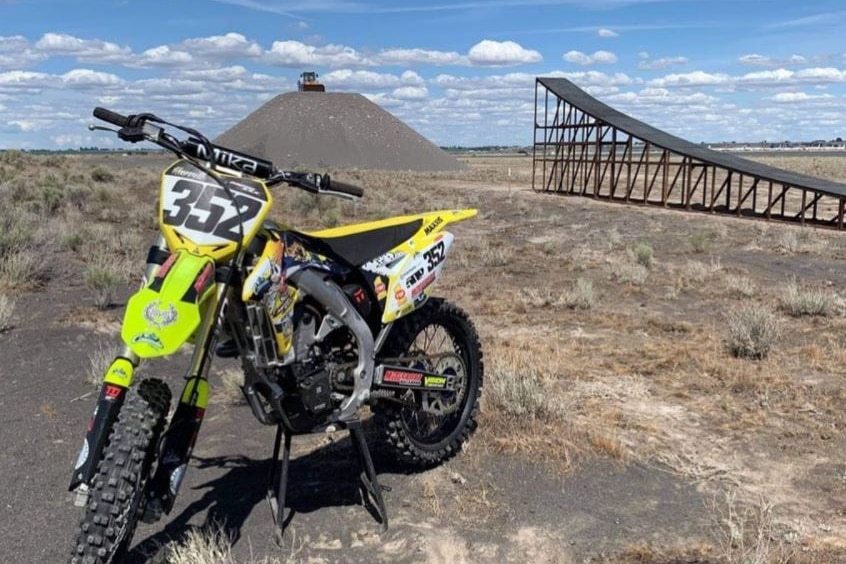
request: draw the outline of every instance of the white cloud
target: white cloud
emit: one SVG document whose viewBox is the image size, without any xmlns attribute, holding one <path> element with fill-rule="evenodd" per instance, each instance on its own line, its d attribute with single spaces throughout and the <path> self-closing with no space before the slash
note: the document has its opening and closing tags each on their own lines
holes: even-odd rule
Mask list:
<svg viewBox="0 0 846 564">
<path fill-rule="evenodd" d="M 632 84 L 636 81 L 624 73 L 607 74 L 599 71 L 588 71 L 584 72 L 562 73 L 550 73 L 550 77 L 558 74 L 584 87 L 589 86 L 606 88 L 620 86 L 627 86 Z"/>
<path fill-rule="evenodd" d="M 495 75 L 483 77 L 462 77 L 446 74 L 438 75 L 432 82 L 440 87 L 457 91 L 472 91 L 491 90 L 498 91 L 506 95 L 513 95 L 517 92 L 533 94 L 536 75 L 527 73 L 509 73 L 502 75 Z M 631 85 L 635 80 L 623 73 L 608 74 L 597 71 L 569 72 L 554 71 L 543 73 L 544 76 L 567 78 L 583 88 L 589 87 L 610 88 Z"/>
<path fill-rule="evenodd" d="M 407 70 L 402 73 L 401 78 L 402 83 L 408 85 L 417 86 L 425 84 L 424 80 L 419 74 L 411 70 Z"/>
<path fill-rule="evenodd" d="M 797 71 L 794 75 L 795 79 L 800 82 L 807 82 L 817 84 L 843 82 L 846 78 L 846 70 L 840 70 L 829 66 L 824 68 L 808 68 Z"/>
<path fill-rule="evenodd" d="M 457 52 L 451 51 L 446 51 L 428 50 L 417 48 L 411 49 L 391 49 L 380 51 L 376 58 L 380 64 L 391 65 L 426 64 L 439 66 L 444 65 L 467 64 L 469 60 Z"/>
<path fill-rule="evenodd" d="M 213 36 L 188 39 L 179 44 L 178 48 L 201 58 L 225 59 L 248 58 L 254 58 L 262 56 L 263 50 L 259 44 L 248 39 L 243 35 L 236 33 L 228 33 L 221 36 Z"/>
<path fill-rule="evenodd" d="M 15 69 L 24 68 L 48 58 L 46 54 L 35 52 L 31 47 L 27 39 L 22 36 L 19 35 L 15 36 L 0 36 L 0 68 Z"/>
<path fill-rule="evenodd" d="M 235 66 L 207 69 L 199 69 L 185 70 L 174 73 L 174 76 L 181 79 L 199 81 L 205 81 L 215 83 L 228 82 L 241 79 L 249 79 L 251 75 L 244 66 L 237 65 Z"/>
<path fill-rule="evenodd" d="M 469 50 L 468 57 L 471 64 L 481 66 L 511 66 L 534 63 L 539 63 L 543 61 L 543 57 L 538 51 L 526 49 L 516 42 L 510 41 L 499 42 L 486 39 L 476 44 Z"/>
<path fill-rule="evenodd" d="M 100 40 L 81 39 L 71 35 L 47 32 L 34 45 L 36 51 L 52 56 L 71 56 L 82 62 L 97 63 L 116 63 L 125 62 L 131 54 L 131 48 Z"/>
<path fill-rule="evenodd" d="M 313 46 L 297 41 L 291 40 L 287 41 L 275 41 L 265 56 L 266 61 L 274 65 L 295 67 L 310 66 L 326 66 L 330 67 L 353 66 L 365 66 L 374 64 L 352 48 L 341 45 L 330 44 L 323 46 Z"/>
<path fill-rule="evenodd" d="M 620 35 L 616 32 L 607 28 L 601 28 L 597 30 L 597 36 L 603 38 L 615 38 Z"/>
<path fill-rule="evenodd" d="M 113 74 L 95 71 L 88 69 L 75 69 L 61 75 L 62 83 L 69 88 L 76 89 L 81 89 L 111 87 L 119 85 L 123 82 L 121 78 Z"/>
<path fill-rule="evenodd" d="M 685 65 L 690 61 L 685 57 L 677 56 L 675 57 L 665 57 L 654 59 L 642 58 L 637 68 L 640 70 L 663 70 L 671 66 L 678 65 Z"/>
<path fill-rule="evenodd" d="M 22 119 L 20 120 L 14 120 L 8 121 L 9 125 L 16 126 L 21 131 L 26 132 L 38 130 L 44 127 L 44 123 L 36 120 L 28 120 Z"/>
<path fill-rule="evenodd" d="M 807 58 L 801 55 L 797 55 L 795 54 L 786 59 L 779 59 L 758 54 L 750 54 L 739 57 L 738 61 L 744 65 L 753 66 L 776 67 L 782 66 L 803 65 L 808 63 Z"/>
<path fill-rule="evenodd" d="M 829 94 L 811 95 L 801 91 L 799 92 L 782 92 L 775 95 L 771 98 L 774 101 L 780 103 L 793 103 L 826 100 L 831 100 L 835 97 Z"/>
<path fill-rule="evenodd" d="M 728 84 L 732 81 L 732 77 L 726 74 L 720 73 L 709 73 L 702 71 L 694 71 L 689 73 L 676 73 L 667 75 L 661 78 L 648 81 L 648 85 L 656 87 L 660 87 L 673 86 L 677 87 L 684 86 L 712 86 Z"/>
<path fill-rule="evenodd" d="M 74 134 L 58 134 L 50 137 L 56 146 L 63 148 L 76 148 L 90 145 L 94 142 L 92 136 L 88 135 Z"/>
<path fill-rule="evenodd" d="M 429 92 L 425 86 L 406 86 L 395 89 L 392 93 L 392 96 L 400 100 L 422 100 L 428 98 Z"/>
<path fill-rule="evenodd" d="M 402 78 L 391 74 L 360 70 L 343 69 L 330 72 L 322 76 L 323 81 L 328 86 L 344 90 L 374 90 L 390 88 L 397 88 L 403 85 Z"/>
<path fill-rule="evenodd" d="M 0 73 L 0 92 L 10 92 L 14 93 L 21 92 L 38 93 L 43 88 L 53 86 L 57 82 L 54 77 L 45 73 L 16 70 Z"/>
<path fill-rule="evenodd" d="M 571 50 L 563 55 L 563 59 L 568 62 L 585 66 L 597 64 L 613 64 L 617 62 L 618 58 L 613 52 L 602 50 L 597 51 L 590 55 L 577 50 Z"/>
<path fill-rule="evenodd" d="M 718 98 L 699 92 L 682 94 L 663 88 L 645 88 L 637 92 L 629 92 L 607 96 L 605 100 L 613 104 L 625 104 L 641 106 L 670 106 L 674 105 L 689 106 L 706 106 L 718 102 Z"/>
<path fill-rule="evenodd" d="M 146 50 L 140 55 L 133 60 L 132 66 L 152 67 L 159 66 L 171 67 L 188 65 L 192 63 L 194 59 L 188 52 L 172 49 L 169 46 L 163 45 Z"/>
</svg>

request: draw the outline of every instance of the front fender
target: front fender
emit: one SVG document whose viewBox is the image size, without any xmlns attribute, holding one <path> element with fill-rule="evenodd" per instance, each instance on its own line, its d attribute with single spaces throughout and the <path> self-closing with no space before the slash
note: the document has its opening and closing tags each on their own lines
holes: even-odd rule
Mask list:
<svg viewBox="0 0 846 564">
<path fill-rule="evenodd" d="M 194 255 L 184 250 L 177 250 L 165 261 L 153 278 L 128 301 L 122 328 L 122 339 L 129 348 L 142 359 L 171 355 L 193 336 L 201 322 L 205 303 L 214 289 L 214 261 L 208 257 Z"/>
</svg>

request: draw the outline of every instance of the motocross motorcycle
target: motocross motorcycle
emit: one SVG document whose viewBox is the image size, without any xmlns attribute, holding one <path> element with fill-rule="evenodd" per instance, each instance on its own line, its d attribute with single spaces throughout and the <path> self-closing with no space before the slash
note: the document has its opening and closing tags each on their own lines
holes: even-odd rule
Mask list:
<svg viewBox="0 0 846 564">
<path fill-rule="evenodd" d="M 208 373 L 213 356 L 239 357 L 244 373 L 242 391 L 254 416 L 263 424 L 277 426 L 268 491 L 278 536 L 286 526 L 285 497 L 292 435 L 348 429 L 360 463 L 362 500 L 386 530 L 388 522 L 382 492 L 362 430 L 362 417 L 369 411 L 390 449 L 400 461 L 421 466 L 437 464 L 457 453 L 474 430 L 483 379 L 482 353 L 477 333 L 467 314 L 446 300 L 429 297 L 455 237 L 444 228 L 477 214 L 473 209 L 438 211 L 312 232 L 295 231 L 266 219 L 272 204 L 271 188 L 284 184 L 314 193 L 359 199 L 361 188 L 331 180 L 328 175 L 277 170 L 270 161 L 214 145 L 196 130 L 170 123 L 148 113 L 126 116 L 98 107 L 93 116 L 118 127 L 90 126 L 92 130 L 112 131 L 126 142 L 149 141 L 179 157 L 162 175 L 158 214 L 160 233 L 149 250 L 143 286 L 128 300 L 122 327 L 123 352 L 109 365 L 69 486 L 84 513 L 70 559 L 73 563 L 120 562 L 126 555 L 138 521 L 155 522 L 171 511 L 208 405 Z M 171 390 L 163 380 L 132 381 L 141 360 L 172 355 L 187 345 L 193 348 L 183 390 L 171 414 Z"/>
</svg>

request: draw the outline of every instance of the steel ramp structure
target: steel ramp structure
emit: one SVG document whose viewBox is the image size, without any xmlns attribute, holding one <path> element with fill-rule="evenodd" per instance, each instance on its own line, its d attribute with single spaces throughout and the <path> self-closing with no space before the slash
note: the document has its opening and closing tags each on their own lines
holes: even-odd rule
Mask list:
<svg viewBox="0 0 846 564">
<path fill-rule="evenodd" d="M 596 99 L 566 78 L 536 78 L 532 190 L 585 196 L 619 202 L 651 205 L 697 211 L 793 222 L 843 230 L 846 207 L 846 185 L 784 170 L 711 149 L 685 140 L 653 127 L 618 111 Z"/>
</svg>

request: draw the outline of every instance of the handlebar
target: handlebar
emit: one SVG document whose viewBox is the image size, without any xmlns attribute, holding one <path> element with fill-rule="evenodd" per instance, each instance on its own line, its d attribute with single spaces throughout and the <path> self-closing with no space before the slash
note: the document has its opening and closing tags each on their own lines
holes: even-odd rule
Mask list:
<svg viewBox="0 0 846 564">
<path fill-rule="evenodd" d="M 362 197 L 364 193 L 363 189 L 357 186 L 334 180 L 330 182 L 329 175 L 324 175 L 327 183 L 327 188 L 323 191 L 338 193 L 354 197 Z"/>
<path fill-rule="evenodd" d="M 167 125 L 172 125 L 150 114 L 145 114 L 125 116 L 119 113 L 97 106 L 93 112 L 94 117 L 119 127 L 118 136 L 123 140 L 133 142 L 147 140 L 172 151 L 199 159 L 267 181 L 268 186 L 284 182 L 316 194 L 324 193 L 356 198 L 362 197 L 364 192 L 362 188 L 342 182 L 331 180 L 329 174 L 301 173 L 277 170 L 271 161 L 255 157 L 247 154 L 210 143 L 197 132 L 181 128 L 200 137 L 200 139 L 193 137 L 181 142 L 164 133 L 162 128 L 148 124 L 148 120 Z M 213 155 L 208 155 L 207 147 L 211 148 Z"/>
<path fill-rule="evenodd" d="M 118 113 L 101 107 L 96 107 L 93 112 L 94 117 L 120 127 L 125 127 L 129 122 L 129 118 Z"/>
</svg>

